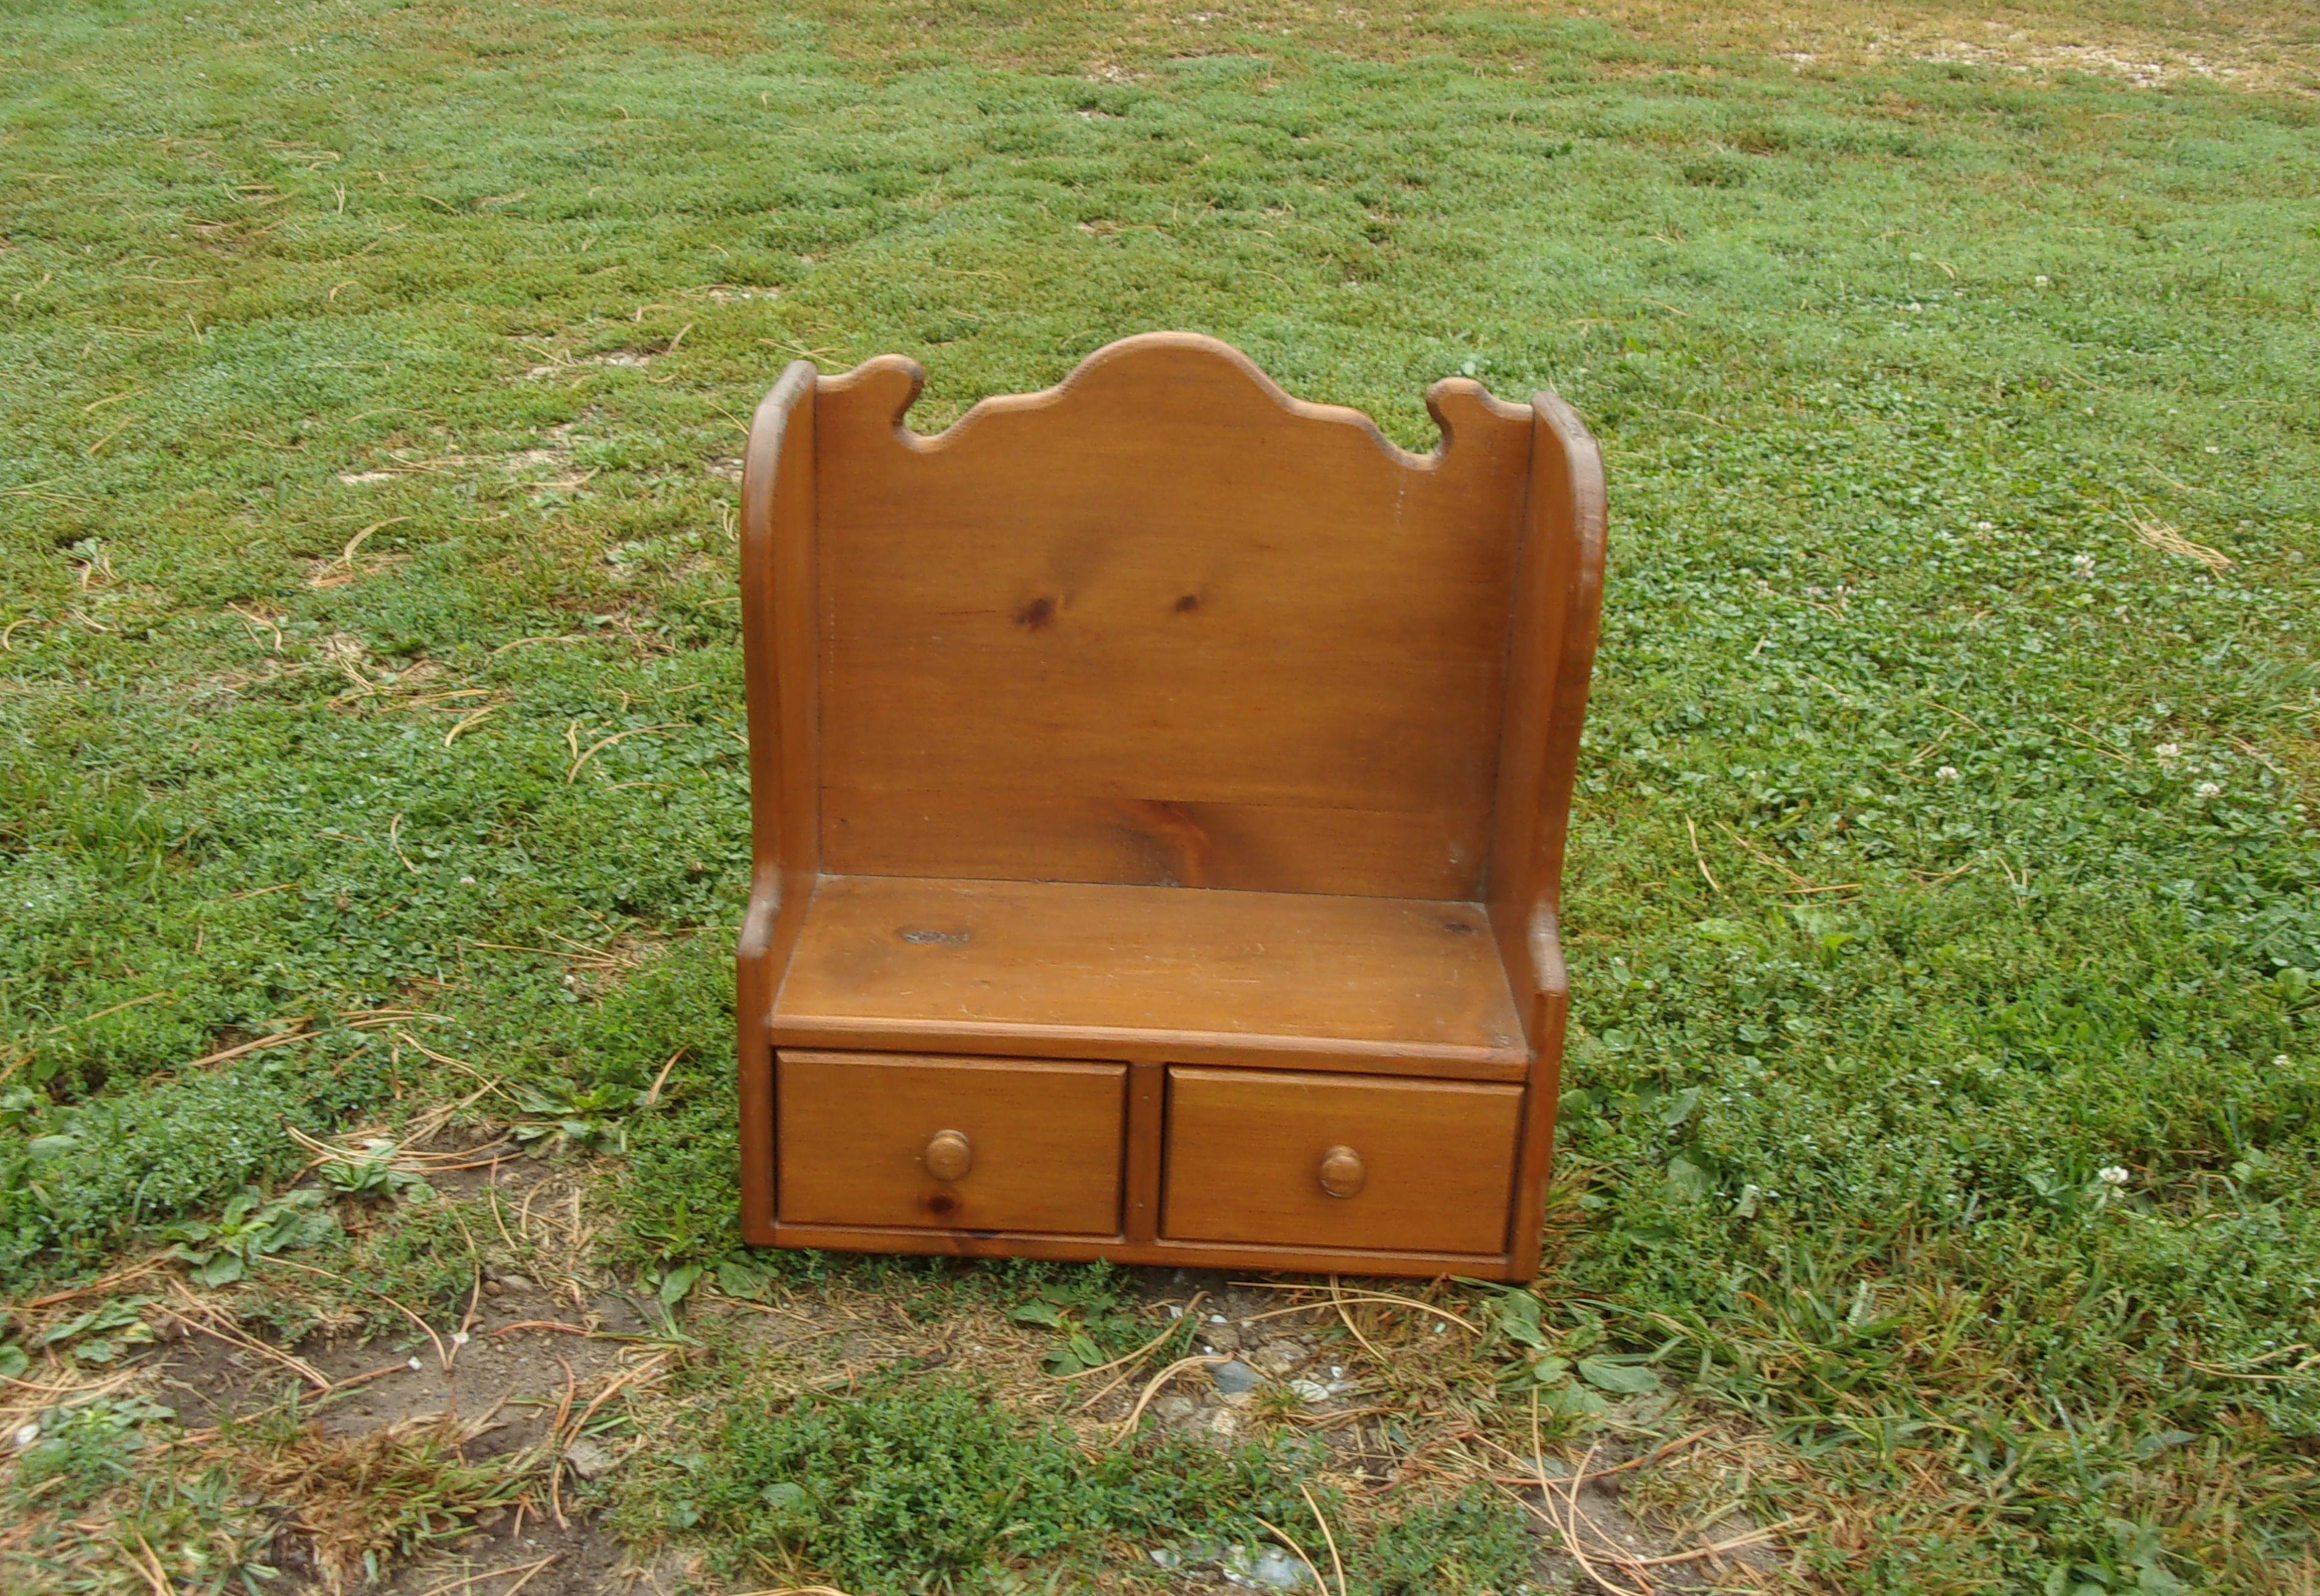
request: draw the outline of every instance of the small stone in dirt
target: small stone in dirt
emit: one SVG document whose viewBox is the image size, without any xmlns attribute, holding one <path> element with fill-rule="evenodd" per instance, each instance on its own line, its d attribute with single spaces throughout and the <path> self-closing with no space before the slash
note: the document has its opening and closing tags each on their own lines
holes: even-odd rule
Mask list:
<svg viewBox="0 0 2320 1596">
<path fill-rule="evenodd" d="M 1614 1405 L 1607 1417 L 1611 1422 L 1641 1429 L 1655 1425 L 1674 1402 L 1673 1392 L 1663 1391 L 1628 1399 Z"/>
<path fill-rule="evenodd" d="M 503 1283 L 497 1280 L 485 1281 L 483 1289 L 485 1295 L 495 1298 L 503 1294 L 505 1288 Z"/>
<path fill-rule="evenodd" d="M 585 1481 L 594 1481 L 610 1472 L 617 1461 L 610 1450 L 591 1437 L 584 1436 L 576 1438 L 566 1446 L 563 1455 L 564 1460 L 576 1476 Z"/>
<path fill-rule="evenodd" d="M 1161 1398 L 1154 1405 L 1155 1412 L 1165 1420 L 1181 1420 L 1196 1411 L 1197 1404 L 1190 1398 L 1174 1394 Z"/>
<path fill-rule="evenodd" d="M 1289 1383 L 1289 1389 L 1309 1405 L 1328 1401 L 1334 1393 L 1329 1386 L 1309 1379 L 1300 1379 Z"/>
<path fill-rule="evenodd" d="M 1280 1338 L 1266 1342 L 1245 1359 L 1267 1374 L 1277 1376 L 1287 1374 L 1308 1356 L 1307 1348 L 1302 1344 L 1292 1339 Z"/>
<path fill-rule="evenodd" d="M 1186 1543 L 1179 1546 L 1162 1546 L 1150 1549 L 1149 1555 L 1154 1563 L 1164 1569 L 1174 1569 L 1197 1566 L 1216 1562 L 1224 1554 L 1224 1547 L 1218 1542 L 1202 1540 Z"/>
<path fill-rule="evenodd" d="M 1259 1383 L 1261 1378 L 1257 1372 L 1237 1359 L 1215 1366 L 1210 1372 L 1211 1378 L 1219 1392 L 1230 1395 L 1249 1392 Z"/>
<path fill-rule="evenodd" d="M 1277 1547 L 1264 1546 L 1253 1551 L 1236 1545 L 1228 1549 L 1222 1565 L 1223 1575 L 1230 1583 L 1248 1588 L 1296 1589 L 1309 1583 L 1309 1576 L 1302 1564 L 1291 1554 Z"/>
<path fill-rule="evenodd" d="M 499 1278 L 497 1283 L 510 1291 L 528 1291 L 533 1288 L 533 1283 L 527 1277 L 521 1274 L 503 1274 Z"/>
</svg>

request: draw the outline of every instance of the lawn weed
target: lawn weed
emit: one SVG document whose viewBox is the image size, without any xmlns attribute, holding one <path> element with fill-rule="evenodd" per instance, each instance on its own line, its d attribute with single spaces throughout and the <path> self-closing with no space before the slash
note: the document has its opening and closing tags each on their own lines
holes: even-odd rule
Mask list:
<svg viewBox="0 0 2320 1596">
<path fill-rule="evenodd" d="M 733 1381 L 730 1367 L 716 1374 L 717 1401 L 693 1436 L 632 1484 L 621 1511 L 634 1533 L 695 1532 L 710 1543 L 726 1571 L 757 1579 L 825 1569 L 870 1596 L 998 1589 L 1007 1567 L 1076 1558 L 1083 1564 L 1110 1544 L 1190 1537 L 1256 1539 L 1261 1518 L 1282 1519 L 1305 1510 L 1288 1471 L 1294 1457 L 1248 1446 L 1226 1452 L 1180 1440 L 1088 1454 L 1056 1425 L 1024 1419 L 973 1385 L 939 1375 L 884 1374 L 853 1392 L 780 1399 Z"/>
</svg>

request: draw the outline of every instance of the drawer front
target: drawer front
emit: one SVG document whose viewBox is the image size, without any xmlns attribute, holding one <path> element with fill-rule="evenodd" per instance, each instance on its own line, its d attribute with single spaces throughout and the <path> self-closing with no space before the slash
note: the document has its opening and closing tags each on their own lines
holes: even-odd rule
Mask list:
<svg viewBox="0 0 2320 1596">
<path fill-rule="evenodd" d="M 1170 1070 L 1164 1231 L 1167 1239 L 1493 1254 L 1504 1249 L 1523 1091 L 1509 1085 L 1181 1066 Z"/>
<path fill-rule="evenodd" d="M 777 1215 L 785 1223 L 1110 1235 L 1119 1231 L 1126 1071 L 1125 1066 L 784 1050 L 777 1058 Z"/>
</svg>

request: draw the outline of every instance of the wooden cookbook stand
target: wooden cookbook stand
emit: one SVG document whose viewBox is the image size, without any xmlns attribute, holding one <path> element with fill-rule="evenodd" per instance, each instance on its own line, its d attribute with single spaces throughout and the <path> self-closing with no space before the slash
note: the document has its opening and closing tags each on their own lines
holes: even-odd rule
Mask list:
<svg viewBox="0 0 2320 1596">
<path fill-rule="evenodd" d="M 1423 457 L 1397 449 L 1360 413 L 1292 400 L 1236 349 L 1205 337 L 1163 332 L 1108 345 L 1048 392 L 985 400 L 932 439 L 904 426 L 923 371 L 892 355 L 834 377 L 793 363 L 756 413 L 743 487 L 741 571 L 753 806 L 754 883 L 738 957 L 743 1226 L 749 1242 L 787 1247 L 1525 1279 L 1535 1274 L 1568 997 L 1556 923 L 1566 818 L 1597 634 L 1605 514 L 1599 451 L 1575 413 L 1547 394 L 1518 407 L 1455 377 L 1427 394 L 1444 441 Z"/>
</svg>

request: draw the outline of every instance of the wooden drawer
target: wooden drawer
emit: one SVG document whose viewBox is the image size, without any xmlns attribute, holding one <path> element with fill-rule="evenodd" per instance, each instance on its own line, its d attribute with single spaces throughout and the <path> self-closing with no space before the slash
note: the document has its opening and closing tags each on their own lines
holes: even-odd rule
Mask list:
<svg viewBox="0 0 2320 1596">
<path fill-rule="evenodd" d="M 1170 1070 L 1163 1234 L 1166 1239 L 1494 1254 L 1505 1247 L 1522 1095 L 1518 1086 L 1183 1066 Z"/>
<path fill-rule="evenodd" d="M 1109 1235 L 1119 1230 L 1125 1066 L 784 1050 L 777 1058 L 777 1215 L 782 1223 Z"/>
</svg>

